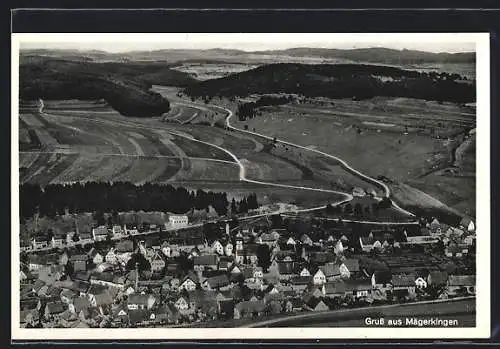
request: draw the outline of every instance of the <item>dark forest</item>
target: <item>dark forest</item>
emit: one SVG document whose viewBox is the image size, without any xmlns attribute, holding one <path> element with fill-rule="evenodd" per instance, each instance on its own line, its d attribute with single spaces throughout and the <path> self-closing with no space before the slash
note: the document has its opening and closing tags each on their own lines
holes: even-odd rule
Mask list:
<svg viewBox="0 0 500 349">
<path fill-rule="evenodd" d="M 38 213 L 42 216 L 53 217 L 67 212 L 71 213 L 94 212 L 155 211 L 178 213 L 185 213 L 194 209 L 199 210 L 208 210 L 211 205 L 218 215 L 227 215 L 229 204 L 226 193 L 206 191 L 199 189 L 195 191 L 189 191 L 185 188 L 173 186 L 147 183 L 143 185 L 135 185 L 131 183 L 119 182 L 115 183 L 101 182 L 90 182 L 85 184 L 77 183 L 64 185 L 60 184 L 51 184 L 42 188 L 37 184 L 25 183 L 20 186 L 20 215 L 23 220 Z M 251 194 L 240 201 L 231 201 L 231 213 L 244 213 L 251 209 L 258 208 L 257 198 L 255 194 Z"/>
</svg>

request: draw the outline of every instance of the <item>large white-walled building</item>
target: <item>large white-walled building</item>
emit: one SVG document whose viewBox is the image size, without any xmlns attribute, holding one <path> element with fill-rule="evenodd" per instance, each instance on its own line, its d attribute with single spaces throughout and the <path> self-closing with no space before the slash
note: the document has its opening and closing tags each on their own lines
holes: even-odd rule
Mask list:
<svg viewBox="0 0 500 349">
<path fill-rule="evenodd" d="M 169 225 L 172 227 L 184 227 L 188 225 L 188 219 L 187 215 L 170 215 L 169 218 Z"/>
</svg>

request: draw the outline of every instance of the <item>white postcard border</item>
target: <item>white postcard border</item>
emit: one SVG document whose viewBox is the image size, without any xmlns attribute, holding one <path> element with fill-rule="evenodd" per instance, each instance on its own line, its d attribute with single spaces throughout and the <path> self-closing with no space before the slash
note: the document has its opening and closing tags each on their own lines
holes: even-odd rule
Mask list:
<svg viewBox="0 0 500 349">
<path fill-rule="evenodd" d="M 259 34 L 261 40 L 288 40 L 293 43 L 293 37 L 309 35 L 314 43 L 320 36 L 332 42 L 351 40 L 379 43 L 386 41 L 409 42 L 433 42 L 441 40 L 448 42 L 476 42 L 477 126 L 477 142 L 476 149 L 477 162 L 476 184 L 477 228 L 478 232 L 476 262 L 477 278 L 476 315 L 476 328 L 396 328 L 335 328 L 201 328 L 91 329 L 26 329 L 20 327 L 19 302 L 19 173 L 18 145 L 19 81 L 19 50 L 21 42 L 53 42 L 76 41 L 87 42 L 98 39 L 113 42 L 130 42 L 134 40 L 148 41 L 164 39 L 166 35 L 175 35 L 177 39 L 195 37 L 214 42 L 222 42 L 231 38 L 236 41 L 251 37 L 256 40 L 256 34 L 235 33 L 231 34 L 203 34 L 169 33 L 165 34 L 75 33 L 49 34 L 45 33 L 27 34 L 16 34 L 12 35 L 11 48 L 11 89 L 12 93 L 11 108 L 11 221 L 12 225 L 11 238 L 12 261 L 11 266 L 11 302 L 11 335 L 13 340 L 109 340 L 113 339 L 130 340 L 167 340 L 186 339 L 191 340 L 228 339 L 370 339 L 451 338 L 455 339 L 486 338 L 490 337 L 490 128 L 490 51 L 489 33 L 406 33 L 402 34 L 386 33 L 327 33 Z"/>
</svg>

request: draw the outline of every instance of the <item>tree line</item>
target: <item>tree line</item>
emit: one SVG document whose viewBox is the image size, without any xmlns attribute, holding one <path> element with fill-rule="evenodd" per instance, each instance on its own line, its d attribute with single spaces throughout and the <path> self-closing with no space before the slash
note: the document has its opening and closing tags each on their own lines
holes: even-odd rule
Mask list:
<svg viewBox="0 0 500 349">
<path fill-rule="evenodd" d="M 247 213 L 249 210 L 256 209 L 259 207 L 256 194 L 250 194 L 249 196 L 237 201 L 233 198 L 231 204 L 231 212 L 232 214 L 243 213 Z"/>
<path fill-rule="evenodd" d="M 54 217 L 66 213 L 98 212 L 133 211 L 156 211 L 169 212 L 181 214 L 194 209 L 208 211 L 211 205 L 218 215 L 226 215 L 229 204 L 226 192 L 215 192 L 202 190 L 190 191 L 183 187 L 175 187 L 168 185 L 148 183 L 141 185 L 137 185 L 127 182 L 88 182 L 86 183 L 60 184 L 51 184 L 42 188 L 39 184 L 27 183 L 20 185 L 20 217 L 26 219 L 38 213 L 42 216 Z M 258 207 L 257 199 L 254 193 L 240 200 L 238 212 L 245 212 L 249 209 Z"/>
<path fill-rule="evenodd" d="M 105 72 L 105 67 L 93 63 L 85 64 L 61 60 L 43 60 L 20 65 L 19 81 L 20 85 L 20 98 L 28 100 L 34 100 L 38 98 L 60 100 L 70 99 L 89 100 L 97 100 L 104 99 L 114 109 L 123 115 L 142 117 L 159 116 L 170 111 L 170 102 L 160 94 L 150 90 L 151 84 L 142 78 L 133 79 L 132 75 L 121 75 L 121 71 L 126 72 L 126 67 L 115 69 L 113 73 Z M 162 69 L 166 72 L 170 69 Z M 173 74 L 177 76 L 178 72 Z"/>
<path fill-rule="evenodd" d="M 247 71 L 230 75 L 224 78 L 209 80 L 188 86 L 183 92 L 187 95 L 194 98 L 202 97 L 209 98 L 216 95 L 228 97 L 278 93 L 295 94 L 308 97 L 348 98 L 359 100 L 372 98 L 376 96 L 401 97 L 460 103 L 475 102 L 475 81 L 464 82 L 465 78 L 457 74 L 430 72 L 421 72 L 413 70 L 405 70 L 393 67 L 371 65 L 351 64 L 325 65 L 283 64 L 270 64 Z"/>
<path fill-rule="evenodd" d="M 357 217 L 361 217 L 365 215 L 373 214 L 377 215 L 380 210 L 391 208 L 392 204 L 391 200 L 387 198 L 383 198 L 380 202 L 374 202 L 370 205 L 363 205 L 359 203 L 352 204 L 348 203 L 344 205 L 334 205 L 328 204 L 325 209 L 325 213 L 330 214 L 340 214 L 353 215 Z"/>
<path fill-rule="evenodd" d="M 240 121 L 244 121 L 248 118 L 252 118 L 256 116 L 257 110 L 259 108 L 265 106 L 282 105 L 291 102 L 294 98 L 290 96 L 275 97 L 273 96 L 262 96 L 255 102 L 250 102 L 239 104 L 236 113 L 235 113 L 238 117 Z"/>
</svg>

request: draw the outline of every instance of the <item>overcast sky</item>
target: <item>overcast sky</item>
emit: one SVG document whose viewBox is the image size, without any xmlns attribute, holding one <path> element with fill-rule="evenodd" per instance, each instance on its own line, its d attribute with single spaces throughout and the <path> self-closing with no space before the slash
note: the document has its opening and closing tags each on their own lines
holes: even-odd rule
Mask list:
<svg viewBox="0 0 500 349">
<path fill-rule="evenodd" d="M 237 49 L 248 51 L 282 49 L 298 47 L 335 48 L 342 49 L 376 47 L 384 47 L 398 49 L 409 49 L 433 52 L 468 52 L 475 51 L 475 39 L 474 34 L 335 34 L 322 33 L 318 34 L 309 33 L 305 34 L 298 33 L 288 34 L 236 34 L 179 34 L 175 33 L 159 34 L 77 34 L 68 33 L 64 34 L 20 34 L 22 49 L 44 48 L 51 49 L 101 50 L 111 52 L 120 52 L 165 49 L 205 49 L 214 48 Z"/>
</svg>

